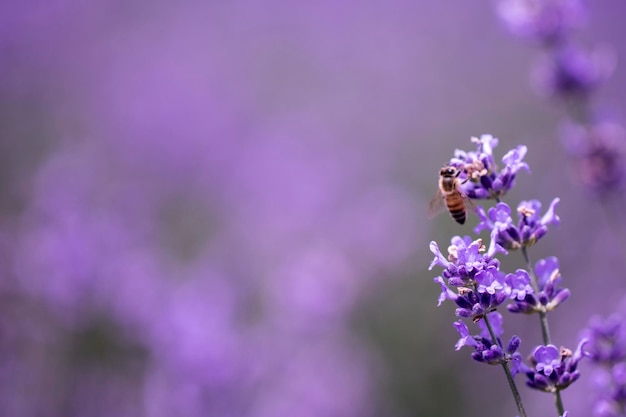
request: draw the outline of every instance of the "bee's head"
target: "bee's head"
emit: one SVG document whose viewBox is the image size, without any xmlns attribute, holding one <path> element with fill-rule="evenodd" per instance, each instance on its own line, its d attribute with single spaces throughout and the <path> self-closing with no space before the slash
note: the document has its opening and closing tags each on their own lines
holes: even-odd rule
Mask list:
<svg viewBox="0 0 626 417">
<path fill-rule="evenodd" d="M 440 172 L 440 176 L 445 177 L 456 177 L 460 172 L 455 167 L 451 166 L 445 166 L 441 168 Z"/>
</svg>

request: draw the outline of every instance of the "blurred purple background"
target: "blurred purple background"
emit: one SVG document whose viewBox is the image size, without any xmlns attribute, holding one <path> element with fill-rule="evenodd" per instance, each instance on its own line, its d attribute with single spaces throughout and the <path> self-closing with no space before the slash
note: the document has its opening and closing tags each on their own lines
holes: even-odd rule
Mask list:
<svg viewBox="0 0 626 417">
<path fill-rule="evenodd" d="M 0 375 L 0 416 L 222 416 L 226 417 L 515 415 L 500 371 L 471 362 L 468 351 L 454 352 L 453 306 L 435 307 L 439 288 L 431 281 L 429 240 L 445 245 L 453 234 L 470 234 L 476 219 L 462 229 L 445 214 L 431 221 L 426 216 L 428 202 L 436 190 L 437 171 L 456 148 L 471 149 L 470 136 L 488 132 L 500 138 L 497 156 L 520 143 L 528 145 L 531 175 L 521 173 L 508 201 L 561 198 L 561 226 L 530 251 L 533 257 L 559 256 L 565 285 L 573 291 L 572 299 L 553 314 L 553 339 L 572 348 L 592 313 L 608 314 L 621 300 L 625 291 L 624 260 L 609 222 L 601 208 L 570 180 L 568 163 L 557 137 L 559 108 L 533 94 L 528 73 L 539 52 L 506 34 L 490 2 L 446 3 L 433 0 L 381 2 L 213 2 L 29 0 L 0 2 Z M 620 0 L 592 4 L 584 44 L 609 44 L 622 61 L 626 55 L 625 4 Z M 597 98 L 606 111 L 626 122 L 626 66 L 620 65 Z M 540 340 L 536 320 L 517 316 L 507 321 L 505 330 L 523 335 L 523 353 Z M 573 415 L 589 415 L 581 394 L 590 383 L 583 378 L 563 399 Z M 551 398 L 521 389 L 530 411 L 551 407 Z M 522 266 L 521 254 L 512 254 L 504 263 L 511 270 Z"/>
</svg>

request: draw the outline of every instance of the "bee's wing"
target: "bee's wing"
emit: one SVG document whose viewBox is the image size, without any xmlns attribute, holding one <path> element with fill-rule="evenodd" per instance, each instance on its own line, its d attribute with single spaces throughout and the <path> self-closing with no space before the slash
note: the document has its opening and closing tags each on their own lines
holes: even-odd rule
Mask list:
<svg viewBox="0 0 626 417">
<path fill-rule="evenodd" d="M 443 210 L 444 206 L 444 197 L 440 189 L 438 187 L 437 191 L 431 200 L 429 204 L 428 211 L 428 218 L 432 218 L 438 214 Z"/>
<path fill-rule="evenodd" d="M 477 209 L 477 207 L 475 203 L 468 196 L 463 193 L 461 193 L 461 195 L 463 199 L 467 209 L 475 213 Z"/>
</svg>

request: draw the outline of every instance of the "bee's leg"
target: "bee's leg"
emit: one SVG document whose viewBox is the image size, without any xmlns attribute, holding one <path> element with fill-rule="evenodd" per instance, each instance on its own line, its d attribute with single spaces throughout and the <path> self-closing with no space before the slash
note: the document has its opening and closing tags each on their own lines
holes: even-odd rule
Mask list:
<svg viewBox="0 0 626 417">
<path fill-rule="evenodd" d="M 461 170 L 457 170 L 455 177 L 459 177 L 462 172 L 463 172 L 466 174 L 466 178 L 462 181 L 460 183 L 461 185 L 466 183 L 470 178 L 469 174 L 468 176 L 467 168 L 465 167 Z"/>
</svg>

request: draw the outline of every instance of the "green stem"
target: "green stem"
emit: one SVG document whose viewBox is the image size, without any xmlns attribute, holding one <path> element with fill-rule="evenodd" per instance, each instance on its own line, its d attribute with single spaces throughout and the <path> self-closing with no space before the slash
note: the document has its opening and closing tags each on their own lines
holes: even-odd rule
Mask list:
<svg viewBox="0 0 626 417">
<path fill-rule="evenodd" d="M 526 267 L 529 274 L 531 280 L 531 284 L 536 295 L 538 296 L 540 289 L 538 283 L 538 281 L 531 263 L 526 247 L 522 247 L 522 253 L 524 257 L 526 263 Z M 550 333 L 547 318 L 547 313 L 544 311 L 539 311 L 540 323 L 541 324 L 542 338 L 544 345 L 552 344 L 551 343 Z"/>
<path fill-rule="evenodd" d="M 518 409 L 520 417 L 526 417 L 526 413 L 523 406 L 522 400 L 508 365 L 506 362 L 502 362 L 501 364 L 507 379 L 510 389 L 512 393 Z M 502 347 L 497 338 L 490 323 L 488 318 L 488 314 L 485 314 L 483 318 L 493 342 L 499 345 L 501 349 Z"/>
<path fill-rule="evenodd" d="M 538 281 L 531 263 L 526 247 L 522 247 L 522 251 L 526 264 L 526 268 L 529 274 L 531 280 L 531 284 L 535 292 L 538 296 L 539 288 Z M 551 344 L 551 340 L 546 311 L 540 310 L 539 314 L 542 336 L 543 344 L 547 345 Z M 561 395 L 559 389 L 555 393 L 555 402 L 560 417 L 565 412 Z"/>
<path fill-rule="evenodd" d="M 557 390 L 555 393 L 555 402 L 559 416 L 562 416 L 565 412 L 565 411 L 561 395 L 560 394 L 560 390 Z"/>
</svg>

